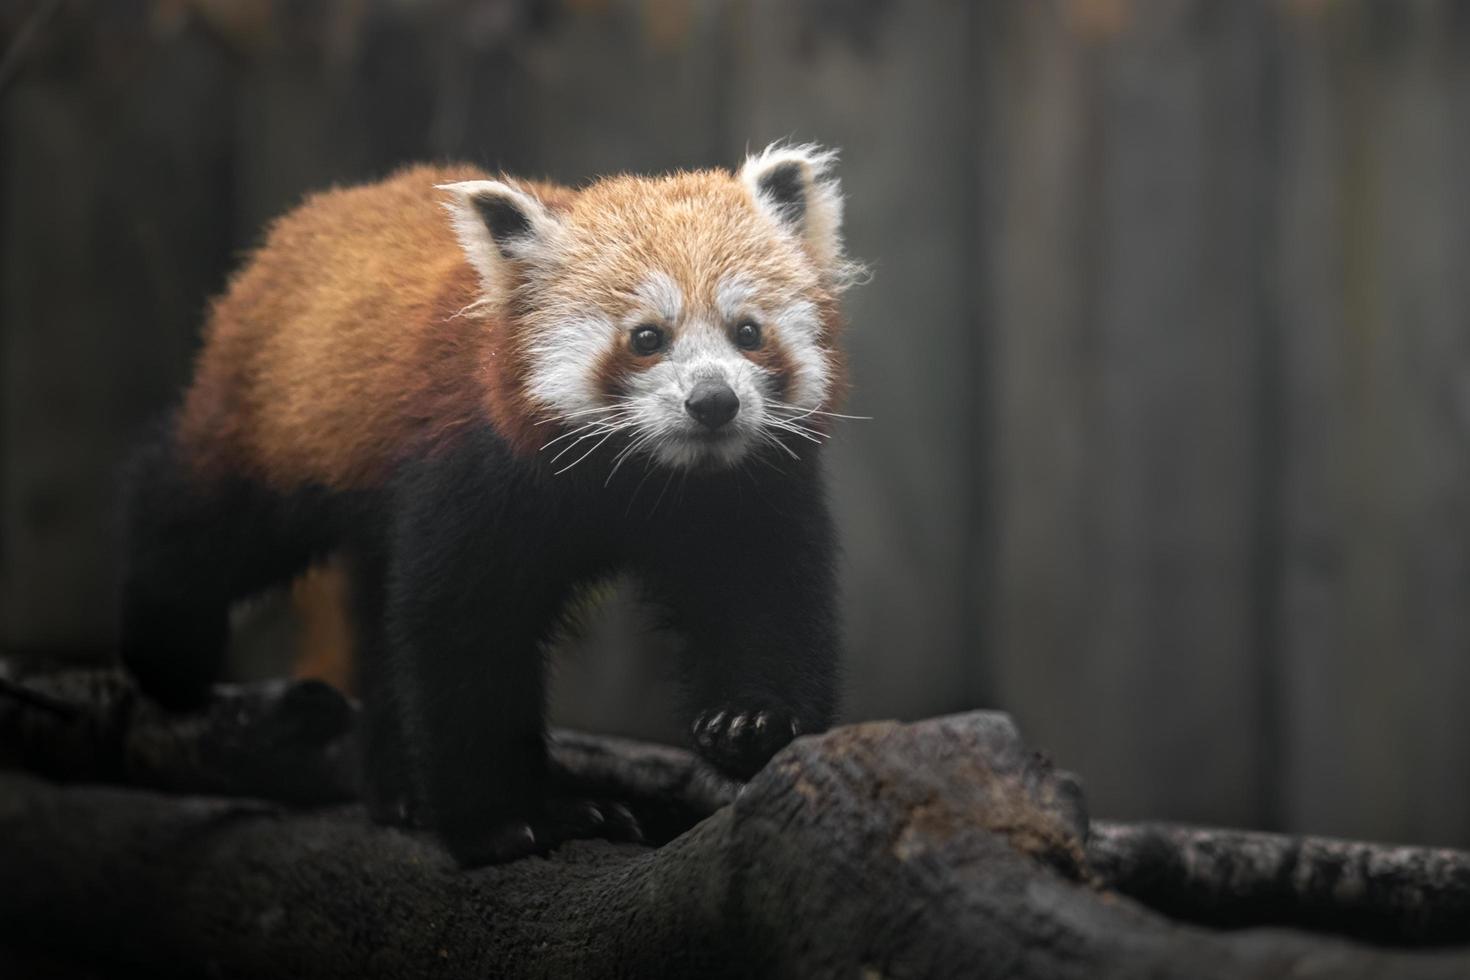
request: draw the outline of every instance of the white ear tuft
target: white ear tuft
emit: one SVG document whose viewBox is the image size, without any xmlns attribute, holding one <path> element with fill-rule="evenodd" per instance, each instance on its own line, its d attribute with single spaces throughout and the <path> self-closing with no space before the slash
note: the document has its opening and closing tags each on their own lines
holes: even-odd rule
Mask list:
<svg viewBox="0 0 1470 980">
<path fill-rule="evenodd" d="M 861 273 L 860 268 L 844 259 L 841 233 L 843 201 L 839 183 L 833 172 L 838 153 L 812 144 L 798 145 L 772 144 L 761 153 L 747 158 L 738 175 L 756 206 L 785 229 L 805 242 L 822 270 L 839 289 L 852 284 Z"/>
<path fill-rule="evenodd" d="M 473 180 L 435 186 L 451 195 L 445 206 L 451 217 L 452 225 L 469 262 L 479 272 L 482 285 L 487 292 L 495 291 L 502 281 L 505 264 L 509 262 L 531 260 L 544 253 L 560 226 L 557 218 L 532 194 L 505 182 L 493 180 Z"/>
</svg>

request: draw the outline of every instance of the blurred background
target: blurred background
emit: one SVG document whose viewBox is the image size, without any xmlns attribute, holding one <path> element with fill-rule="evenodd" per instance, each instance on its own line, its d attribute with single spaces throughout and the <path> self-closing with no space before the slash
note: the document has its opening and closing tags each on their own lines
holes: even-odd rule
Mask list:
<svg viewBox="0 0 1470 980">
<path fill-rule="evenodd" d="M 1470 846 L 1470 186 L 1470 3 L 1384 0 L 1022 0 L 975 4 L 937 0 L 117 0 L 0 0 L 0 644 L 11 657 L 77 664 L 112 656 L 115 469 L 148 420 L 169 409 L 187 377 L 205 305 L 270 219 L 316 188 L 380 177 L 408 160 L 454 159 L 577 183 L 603 173 L 737 164 L 746 150 L 788 136 L 841 147 L 851 251 L 873 265 L 873 282 L 849 294 L 855 392 L 829 460 L 843 537 L 849 664 L 845 718 L 918 717 L 984 706 L 1013 711 L 1032 742 L 1084 776 L 1095 812 Z M 670 639 L 648 633 L 644 613 L 615 598 L 559 659 L 558 717 L 590 727 L 677 738 L 662 684 Z M 242 676 L 282 667 L 332 639 L 330 577 L 242 608 L 236 666 Z"/>
</svg>

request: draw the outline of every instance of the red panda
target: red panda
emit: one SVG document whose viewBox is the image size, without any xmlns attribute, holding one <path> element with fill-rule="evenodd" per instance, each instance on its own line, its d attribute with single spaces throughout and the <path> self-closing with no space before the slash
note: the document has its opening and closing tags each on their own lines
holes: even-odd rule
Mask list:
<svg viewBox="0 0 1470 980">
<path fill-rule="evenodd" d="M 737 777 L 748 777 L 796 733 L 824 728 L 833 715 L 839 643 L 833 564 L 835 544 L 818 453 L 846 387 L 840 295 L 856 276 L 841 244 L 842 197 L 827 150 L 777 145 L 738 169 L 603 178 L 579 189 L 488 175 L 468 167 L 411 167 L 378 184 L 319 193 L 279 220 L 212 308 L 190 387 L 162 434 L 136 454 L 127 487 L 120 655 L 147 695 L 176 710 L 199 704 L 216 674 L 232 600 L 294 576 L 318 557 L 340 553 L 348 571 L 353 640 L 366 712 L 364 794 L 376 818 L 426 822 L 464 866 L 510 858 L 603 825 L 609 814 L 560 798 L 545 752 L 541 647 L 566 597 L 582 583 L 627 569 L 687 636 L 690 731 L 698 752 Z"/>
</svg>

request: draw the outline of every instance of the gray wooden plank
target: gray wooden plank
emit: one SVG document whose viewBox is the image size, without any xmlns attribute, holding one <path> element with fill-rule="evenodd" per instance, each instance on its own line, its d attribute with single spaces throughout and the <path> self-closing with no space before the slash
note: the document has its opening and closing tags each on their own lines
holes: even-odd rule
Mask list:
<svg viewBox="0 0 1470 980">
<path fill-rule="evenodd" d="M 536 171 L 575 184 L 615 172 L 658 173 L 680 168 L 731 166 L 735 161 L 725 156 L 726 95 L 734 83 L 730 76 L 728 32 L 732 18 L 729 5 L 708 0 L 654 4 L 637 0 L 615 0 L 562 13 L 546 34 L 534 38 L 522 57 L 523 96 L 528 104 L 527 136 Z"/>
<path fill-rule="evenodd" d="M 3 346 L 0 421 L 0 642 L 9 647 L 72 651 L 95 650 L 112 637 L 115 544 L 114 505 L 121 457 L 149 418 L 165 409 L 192 351 L 195 322 L 228 241 L 209 211 L 225 179 L 223 147 L 228 143 L 225 64 L 221 53 L 191 37 L 169 38 L 139 58 L 140 39 L 110 25 L 58 22 L 56 29 L 94 57 L 83 65 L 49 61 L 44 45 L 0 101 L 0 342 Z"/>
<path fill-rule="evenodd" d="M 1092 777 L 1092 798 L 1099 813 L 1251 823 L 1261 819 L 1259 661 L 1254 657 L 1255 451 L 1255 214 L 1250 204 L 1258 189 L 1260 7 L 1190 3 L 1128 10 L 1104 21 L 1080 16 L 1078 5 L 1028 5 L 998 98 L 1009 103 L 1003 217 L 991 240 L 1001 269 L 994 326 L 999 396 L 996 507 L 998 615 L 992 644 L 1005 706 L 1015 712 L 1034 740 Z"/>
<path fill-rule="evenodd" d="M 1470 728 L 1462 703 L 1470 684 L 1470 533 L 1470 474 L 1464 392 L 1470 372 L 1470 291 L 1464 272 L 1470 244 L 1470 206 L 1462 190 L 1470 156 L 1464 113 L 1470 33 L 1448 4 L 1389 6 L 1355 4 L 1303 17 L 1294 25 L 1295 69 L 1287 77 L 1283 157 L 1282 270 L 1287 382 L 1282 627 L 1288 724 L 1282 787 L 1292 826 L 1332 834 L 1455 843 L 1470 841 L 1470 789 L 1463 780 Z"/>
</svg>

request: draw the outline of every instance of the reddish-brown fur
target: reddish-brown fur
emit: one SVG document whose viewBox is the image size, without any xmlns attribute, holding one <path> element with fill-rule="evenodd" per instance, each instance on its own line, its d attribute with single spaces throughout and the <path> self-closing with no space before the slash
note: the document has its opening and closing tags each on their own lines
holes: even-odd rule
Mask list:
<svg viewBox="0 0 1470 980">
<path fill-rule="evenodd" d="M 521 318 L 512 281 L 506 311 L 465 311 L 481 296 L 480 283 L 451 228 L 438 184 L 489 178 L 475 168 L 420 166 L 401 171 L 382 183 L 320 193 L 273 224 L 263 245 L 214 305 L 194 377 L 180 416 L 178 438 L 184 456 L 199 473 L 246 475 L 282 492 L 313 484 L 339 490 L 376 487 L 404 456 L 426 450 L 486 415 L 514 449 L 531 453 L 547 436 L 526 393 L 528 338 L 511 326 Z M 598 304 L 614 315 L 653 262 L 674 277 L 691 301 L 709 306 L 718 277 L 731 267 L 752 271 L 771 285 L 817 295 L 832 381 L 824 408 L 832 408 L 845 393 L 845 371 L 836 337 L 842 323 L 835 297 L 819 286 L 796 241 L 775 240 L 738 182 L 728 173 L 705 171 L 650 180 L 618 176 L 578 192 L 548 184 L 519 183 L 552 210 L 591 232 L 574 237 L 565 258 L 568 274 L 553 289 Z M 640 364 L 626 350 L 613 348 L 598 368 L 608 391 Z M 790 365 L 776 337 L 757 362 L 781 372 Z"/>
<path fill-rule="evenodd" d="M 535 440 L 527 410 L 517 400 L 520 360 L 503 321 L 456 315 L 477 298 L 478 282 L 450 228 L 435 183 L 486 178 L 470 167 L 410 167 L 379 184 L 317 194 L 272 225 L 264 244 L 213 307 L 198 365 L 180 417 L 179 440 L 185 456 L 200 472 L 250 475 L 281 491 L 313 483 L 341 490 L 375 486 L 405 452 L 445 437 L 486 409 L 507 437 L 524 444 Z M 547 185 L 535 189 L 548 204 L 564 206 L 569 191 Z"/>
</svg>

